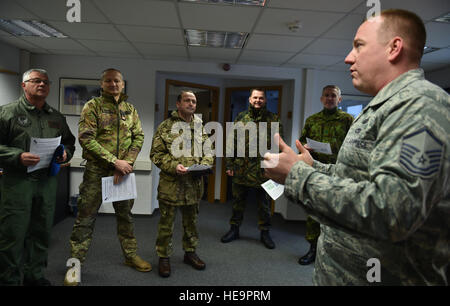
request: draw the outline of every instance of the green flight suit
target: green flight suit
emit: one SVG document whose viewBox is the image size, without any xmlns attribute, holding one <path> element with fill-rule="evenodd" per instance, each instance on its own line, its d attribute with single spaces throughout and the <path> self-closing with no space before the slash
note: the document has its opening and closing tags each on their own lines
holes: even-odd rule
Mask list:
<svg viewBox="0 0 450 306">
<path fill-rule="evenodd" d="M 296 162 L 285 181 L 285 193 L 290 199 L 303 206 L 308 213 L 315 216 L 321 224 L 322 232 L 318 241 L 313 282 L 317 285 L 438 285 L 449 286 L 450 238 L 449 232 L 450 200 L 450 97 L 444 90 L 425 80 L 422 68 L 405 72 L 382 88 L 354 121 L 341 147 L 336 164 L 324 164 L 314 160 L 313 168 L 302 162 Z M 380 282 L 369 282 L 372 269 L 379 270 Z M 369 259 L 378 258 L 379 265 L 368 264 Z"/>
<path fill-rule="evenodd" d="M 242 223 L 246 204 L 246 200 L 250 191 L 255 193 L 258 209 L 258 230 L 268 230 L 270 226 L 271 212 L 270 202 L 266 193 L 260 185 L 268 180 L 264 175 L 264 170 L 261 166 L 265 152 L 260 152 L 260 141 L 267 140 L 267 151 L 271 148 L 272 138 L 272 123 L 278 124 L 278 132 L 282 135 L 282 127 L 278 115 L 274 114 L 267 110 L 266 105 L 260 109 L 256 109 L 249 103 L 249 109 L 238 114 L 234 122 L 236 124 L 241 123 L 245 125 L 254 123 L 256 126 L 256 134 L 252 136 L 249 131 L 246 131 L 245 137 L 239 136 L 239 132 L 235 132 L 231 133 L 227 130 L 227 154 L 232 153 L 233 157 L 226 157 L 226 170 L 233 170 L 234 174 L 232 178 L 232 192 L 233 196 L 232 211 L 232 215 L 230 219 L 230 224 L 240 226 Z M 245 147 L 245 156 L 240 156 L 239 149 Z M 265 130 L 261 130 L 260 122 L 267 124 Z M 232 143 L 234 143 L 234 151 L 229 148 Z M 252 148 L 256 155 L 252 157 Z M 264 139 L 261 138 L 265 131 Z"/>
<path fill-rule="evenodd" d="M 332 154 L 329 155 L 318 152 L 312 152 L 311 154 L 314 159 L 323 163 L 335 163 L 338 155 L 339 150 L 353 121 L 353 117 L 349 114 L 342 111 L 336 108 L 331 110 L 325 108 L 320 112 L 315 114 L 307 118 L 300 139 L 300 140 L 304 146 L 307 142 L 306 138 L 325 143 L 330 143 Z M 306 222 L 306 232 L 305 239 L 312 244 L 316 244 L 320 233 L 320 224 L 308 215 Z"/>
<path fill-rule="evenodd" d="M 125 101 L 128 97 L 122 93 L 117 102 L 112 95 L 103 92 L 101 97 L 97 97 L 87 102 L 83 108 L 79 122 L 78 138 L 83 150 L 83 156 L 87 161 L 80 189 L 78 201 L 78 214 L 75 221 L 70 239 L 71 251 L 71 256 L 84 262 L 91 242 L 97 214 L 102 202 L 101 178 L 107 176 L 114 176 L 114 164 L 117 159 L 127 161 L 133 165 L 143 144 L 144 136 L 138 114 L 133 105 Z M 117 222 L 117 231 L 123 254 L 128 260 L 136 255 L 137 243 L 134 233 L 134 226 L 131 211 L 134 203 L 133 199 L 113 203 Z"/>
<path fill-rule="evenodd" d="M 177 111 L 173 111 L 171 117 L 162 122 L 153 136 L 150 158 L 155 165 L 161 170 L 158 188 L 158 195 L 159 207 L 161 215 L 158 226 L 158 234 L 156 244 L 156 250 L 159 257 L 170 257 L 173 251 L 172 242 L 175 215 L 177 207 L 181 210 L 184 234 L 183 239 L 183 250 L 187 252 L 194 252 L 198 243 L 197 221 L 198 217 L 199 202 L 204 192 L 203 177 L 190 174 L 182 175 L 177 175 L 175 167 L 179 164 L 188 167 L 196 164 L 213 165 L 214 161 L 213 157 L 203 154 L 203 145 L 208 137 L 203 131 L 202 120 L 195 115 L 189 124 L 181 118 Z M 173 151 L 179 139 L 185 139 L 184 144 L 191 144 L 182 155 Z M 177 126 L 183 128 L 178 130 Z"/>
<path fill-rule="evenodd" d="M 61 142 L 65 147 L 68 162 L 71 158 L 75 149 L 75 138 L 67 125 L 65 117 L 46 103 L 41 110 L 29 103 L 23 94 L 20 99 L 12 103 L 0 107 L 0 168 L 4 168 L 4 174 L 0 182 L 0 256 L 0 285 L 21 285 L 21 273 L 27 281 L 33 281 L 44 277 L 44 269 L 47 263 L 48 250 L 56 200 L 57 176 L 48 176 L 50 169 L 46 168 L 27 173 L 27 168 L 20 163 L 20 155 L 24 152 L 29 152 L 31 137 L 42 138 L 51 138 L 61 136 Z"/>
</svg>

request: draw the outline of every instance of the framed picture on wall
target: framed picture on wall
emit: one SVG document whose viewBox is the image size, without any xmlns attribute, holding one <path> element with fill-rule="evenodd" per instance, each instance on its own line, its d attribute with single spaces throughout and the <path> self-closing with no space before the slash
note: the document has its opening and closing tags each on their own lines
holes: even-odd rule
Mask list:
<svg viewBox="0 0 450 306">
<path fill-rule="evenodd" d="M 80 115 L 83 107 L 85 103 L 93 97 L 100 96 L 100 92 L 101 88 L 99 79 L 88 79 L 66 78 L 60 78 L 59 87 L 60 91 L 59 98 L 59 110 L 62 114 L 69 115 Z"/>
<path fill-rule="evenodd" d="M 351 114 L 355 119 L 364 108 L 373 98 L 374 97 L 359 95 L 354 95 L 342 94 L 342 101 L 339 105 L 338 107 L 344 111 L 350 114 Z"/>
</svg>

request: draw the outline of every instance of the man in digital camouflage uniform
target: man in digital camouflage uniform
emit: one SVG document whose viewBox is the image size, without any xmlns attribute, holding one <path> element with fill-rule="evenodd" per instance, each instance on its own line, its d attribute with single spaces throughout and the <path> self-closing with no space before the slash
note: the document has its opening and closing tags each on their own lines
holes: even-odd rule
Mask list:
<svg viewBox="0 0 450 306">
<path fill-rule="evenodd" d="M 238 114 L 234 122 L 235 124 L 242 123 L 246 125 L 250 123 L 256 123 L 256 134 L 251 140 L 249 136 L 235 136 L 235 132 L 230 133 L 227 130 L 227 147 L 232 141 L 234 144 L 234 156 L 226 158 L 226 172 L 228 176 L 232 177 L 232 193 L 233 197 L 232 208 L 232 215 L 230 221 L 230 229 L 221 239 L 222 243 L 227 243 L 239 238 L 239 228 L 242 223 L 247 197 L 252 190 L 255 194 L 258 207 L 258 228 L 261 232 L 260 239 L 265 246 L 270 249 L 274 249 L 275 245 L 269 233 L 270 226 L 271 212 L 270 202 L 268 197 L 261 185 L 268 180 L 264 176 L 264 170 L 261 166 L 264 153 L 259 151 L 260 135 L 260 123 L 267 123 L 266 133 L 268 148 L 271 148 L 271 123 L 277 123 L 279 131 L 281 134 L 282 128 L 278 115 L 267 110 L 265 90 L 257 88 L 250 91 L 249 104 L 248 110 Z M 245 156 L 239 156 L 238 152 L 241 147 L 245 147 Z M 252 146 L 256 155 L 251 157 Z M 254 140 L 253 144 L 249 143 Z"/>
<path fill-rule="evenodd" d="M 375 96 L 353 123 L 341 148 L 335 165 L 326 165 L 312 159 L 307 150 L 298 142 L 299 156 L 280 140 L 281 153 L 276 168 L 267 169 L 267 175 L 277 181 L 285 184 L 285 192 L 288 197 L 300 204 L 320 221 L 322 230 L 318 243 L 314 277 L 314 283 L 318 285 L 448 285 L 450 254 L 449 243 L 450 187 L 450 97 L 445 91 L 424 79 L 424 72 L 419 67 L 426 39 L 426 32 L 422 20 L 415 14 L 402 10 L 387 10 L 363 23 L 359 28 L 354 39 L 353 48 L 345 60 L 349 65 L 354 87 L 361 91 Z M 267 154 L 265 162 L 270 163 L 275 156 Z"/>
<path fill-rule="evenodd" d="M 62 158 L 58 162 L 66 162 L 70 160 L 75 149 L 75 138 L 69 128 L 63 115 L 46 103 L 46 99 L 49 93 L 50 85 L 47 72 L 41 69 L 31 69 L 24 73 L 21 85 L 24 92 L 20 99 L 12 103 L 0 106 L 0 166 L 4 171 L 3 177 L 0 181 L 0 191 L 1 195 L 0 204 L 0 285 L 21 285 L 23 276 L 23 285 L 52 285 L 44 276 L 44 270 L 47 264 L 48 250 L 50 239 L 50 234 L 54 219 L 57 185 L 57 176 L 51 176 L 47 167 L 27 173 L 27 167 L 35 165 L 40 161 L 40 156 L 29 152 L 31 138 L 52 138 L 61 136 L 61 143 L 66 147 Z"/>
<path fill-rule="evenodd" d="M 177 208 L 181 210 L 183 227 L 183 236 L 182 245 L 185 253 L 183 262 L 198 270 L 205 270 L 205 264 L 198 256 L 195 251 L 199 240 L 197 226 L 199 203 L 204 191 L 204 186 L 202 176 L 189 173 L 187 168 L 195 164 L 211 166 L 214 161 L 212 156 L 203 151 L 204 144 L 207 139 L 207 135 L 203 133 L 202 119 L 195 115 L 197 101 L 194 93 L 190 91 L 182 91 L 178 97 L 176 104 L 177 110 L 172 112 L 171 116 L 160 124 L 153 138 L 150 158 L 155 165 L 161 170 L 158 188 L 159 209 L 161 214 L 158 226 L 158 234 L 156 244 L 156 251 L 159 258 L 159 276 L 164 277 L 169 277 L 171 273 L 170 258 L 173 252 L 172 241 L 174 222 Z M 176 144 L 181 140 L 186 147 L 181 148 Z M 190 143 L 190 148 L 186 145 Z"/>
<path fill-rule="evenodd" d="M 308 149 L 315 160 L 328 164 L 335 164 L 339 150 L 350 127 L 353 121 L 353 117 L 338 108 L 338 104 L 342 101 L 341 90 L 336 85 L 328 85 L 323 88 L 320 100 L 323 105 L 323 110 L 307 118 L 299 141 Z M 306 233 L 305 238 L 310 244 L 310 248 L 308 252 L 298 260 L 299 264 L 303 265 L 307 265 L 315 261 L 317 241 L 320 234 L 320 224 L 308 215 L 306 222 Z M 307 144 L 307 138 L 317 141 L 330 144 L 332 154 L 330 155 L 318 152 L 314 152 Z"/>
<path fill-rule="evenodd" d="M 78 213 L 75 221 L 70 239 L 71 257 L 79 259 L 82 264 L 85 260 L 91 242 L 97 213 L 102 203 L 102 192 L 101 177 L 114 176 L 114 183 L 116 184 L 133 171 L 133 166 L 144 142 L 144 135 L 138 114 L 134 106 L 127 101 L 127 95 L 123 94 L 124 83 L 122 73 L 115 69 L 108 69 L 103 72 L 101 79 L 101 85 L 102 93 L 100 97 L 93 98 L 84 105 L 79 122 L 78 138 L 83 150 L 82 157 L 87 161 L 80 189 L 78 201 Z M 131 211 L 135 200 L 126 200 L 113 203 L 117 221 L 117 232 L 126 264 L 141 272 L 151 271 L 151 265 L 136 254 L 137 245 Z M 65 285 L 75 285 L 72 279 L 68 279 L 66 274 Z"/>
</svg>

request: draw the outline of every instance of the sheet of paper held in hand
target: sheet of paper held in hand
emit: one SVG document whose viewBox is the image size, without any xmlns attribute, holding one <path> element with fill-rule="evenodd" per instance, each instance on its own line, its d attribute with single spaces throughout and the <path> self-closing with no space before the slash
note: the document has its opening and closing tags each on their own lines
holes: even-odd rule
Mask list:
<svg viewBox="0 0 450 306">
<path fill-rule="evenodd" d="M 260 185 L 264 188 L 264 189 L 270 196 L 273 200 L 275 200 L 279 198 L 284 192 L 284 185 L 276 183 L 276 182 L 271 179 Z"/>
<path fill-rule="evenodd" d="M 106 177 L 102 177 L 102 203 L 107 203 L 120 201 L 132 199 L 136 199 L 137 197 L 136 185 L 135 174 L 131 172 L 131 174 L 124 176 L 122 180 L 119 184 L 113 184 L 114 176 Z"/>
<path fill-rule="evenodd" d="M 319 152 L 324 154 L 331 155 L 332 153 L 331 146 L 330 148 L 330 143 L 325 143 L 312 140 L 312 139 L 307 138 L 306 137 L 308 146 L 312 148 L 315 152 Z"/>
<path fill-rule="evenodd" d="M 49 167 L 51 161 L 56 148 L 58 147 L 61 141 L 61 136 L 53 138 L 36 138 L 32 137 L 30 143 L 30 153 L 40 156 L 40 161 L 35 165 L 26 167 L 28 173 L 36 170 Z"/>
</svg>

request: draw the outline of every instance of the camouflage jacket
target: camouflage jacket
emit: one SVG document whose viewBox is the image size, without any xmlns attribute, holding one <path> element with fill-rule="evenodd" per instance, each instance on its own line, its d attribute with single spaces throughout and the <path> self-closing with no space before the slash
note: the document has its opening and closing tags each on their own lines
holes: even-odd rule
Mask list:
<svg viewBox="0 0 450 306">
<path fill-rule="evenodd" d="M 339 150 L 350 127 L 353 121 L 353 117 L 349 114 L 341 110 L 337 109 L 329 110 L 324 108 L 321 112 L 315 114 L 307 118 L 305 125 L 302 131 L 302 134 L 299 140 L 305 145 L 307 141 L 306 138 L 309 138 L 313 140 L 326 143 L 330 143 L 332 154 L 330 155 L 317 152 L 312 152 L 311 154 L 314 159 L 324 163 L 335 163 Z"/>
<path fill-rule="evenodd" d="M 0 168 L 4 169 L 5 173 L 28 176 L 37 178 L 48 175 L 48 169 L 40 169 L 27 174 L 27 167 L 23 166 L 19 159 L 22 152 L 29 152 L 31 137 L 42 138 L 52 138 L 61 136 L 61 143 L 64 144 L 67 155 L 67 161 L 69 161 L 73 155 L 75 148 L 75 138 L 67 124 L 65 117 L 56 110 L 45 103 L 41 111 L 27 101 L 23 94 L 20 99 L 12 103 L 0 106 Z"/>
<path fill-rule="evenodd" d="M 256 131 L 255 135 L 249 135 L 249 131 L 245 131 L 245 135 L 238 132 L 239 128 L 236 128 L 236 132 L 227 131 L 227 143 L 226 141 L 227 151 L 226 156 L 234 156 L 226 158 L 226 170 L 233 170 L 234 174 L 232 179 L 233 183 L 253 187 L 260 187 L 261 184 L 268 180 L 264 175 L 264 169 L 260 166 L 264 155 L 271 148 L 272 136 L 277 131 L 272 131 L 271 127 L 271 123 L 279 123 L 279 128 L 278 132 L 282 135 L 282 125 L 277 115 L 268 111 L 266 107 L 259 109 L 255 109 L 249 104 L 249 109 L 238 114 L 234 122 L 236 124 L 241 122 L 244 126 L 248 127 L 250 122 L 255 123 Z M 266 151 L 260 152 L 260 142 L 267 140 Z M 260 123 L 266 123 L 268 128 L 260 131 Z M 245 148 L 245 154 L 239 154 L 239 148 Z M 260 133 L 266 137 L 260 138 Z"/>
<path fill-rule="evenodd" d="M 122 93 L 117 103 L 111 94 L 102 93 L 101 97 L 93 98 L 84 105 L 78 125 L 78 135 L 79 141 L 83 149 L 82 157 L 89 162 L 94 162 L 104 168 L 113 168 L 116 160 L 125 160 L 133 165 L 140 151 L 144 141 L 144 135 L 137 112 L 133 105 L 125 101 L 128 97 Z"/>
<path fill-rule="evenodd" d="M 189 174 L 179 176 L 176 172 L 176 166 L 181 163 L 185 168 L 196 164 L 213 165 L 214 160 L 212 156 L 204 156 L 202 150 L 204 142 L 208 139 L 207 134 L 203 134 L 203 129 L 202 120 L 194 114 L 192 122 L 188 123 L 179 116 L 177 111 L 173 111 L 170 117 L 161 123 L 153 137 L 150 158 L 155 165 L 161 170 L 160 174 L 157 199 L 171 205 L 177 206 L 198 204 L 204 192 L 203 181 L 202 177 Z M 184 146 L 185 152 L 176 151 L 182 143 L 190 143 L 190 148 Z M 178 128 L 175 124 L 185 128 L 184 130 Z"/>
<path fill-rule="evenodd" d="M 314 283 L 321 285 L 349 284 L 369 285 L 366 276 L 368 272 L 367 261 L 371 258 L 378 258 L 381 268 L 381 284 L 426 285 L 448 285 L 450 254 L 449 242 L 450 198 L 450 99 L 448 94 L 435 85 L 425 80 L 421 69 L 415 69 L 403 74 L 383 88 L 355 120 L 349 131 L 341 148 L 335 165 L 326 165 L 316 161 L 311 168 L 303 162 L 295 163 L 285 182 L 285 193 L 291 199 L 300 204 L 322 224 L 315 267 Z"/>
</svg>

